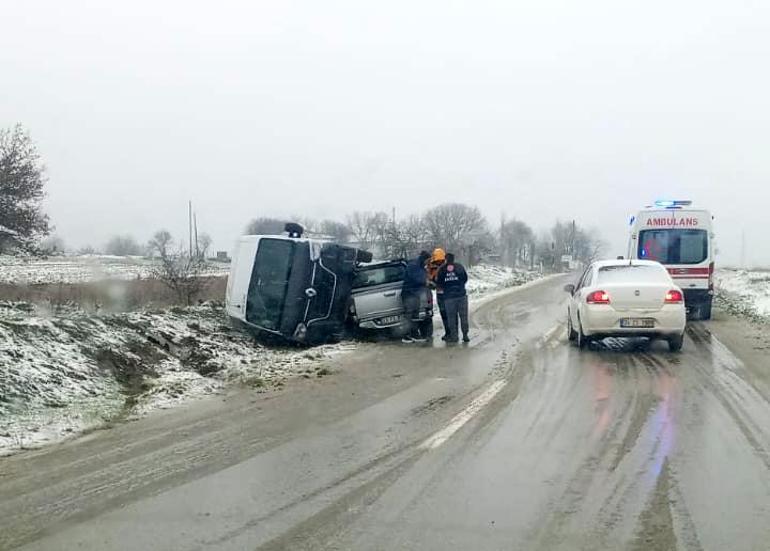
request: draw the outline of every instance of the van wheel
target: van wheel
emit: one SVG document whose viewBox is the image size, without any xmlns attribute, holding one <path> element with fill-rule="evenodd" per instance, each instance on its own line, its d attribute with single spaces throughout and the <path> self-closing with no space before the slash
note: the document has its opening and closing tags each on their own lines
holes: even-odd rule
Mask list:
<svg viewBox="0 0 770 551">
<path fill-rule="evenodd" d="M 712 302 L 708 301 L 701 304 L 698 309 L 698 315 L 700 320 L 710 320 L 712 316 Z"/>
<path fill-rule="evenodd" d="M 574 342 L 578 337 L 577 333 L 572 326 L 571 317 L 570 313 L 568 311 L 567 329 L 568 339 L 570 342 Z"/>
<path fill-rule="evenodd" d="M 668 340 L 669 350 L 672 352 L 679 352 L 683 345 L 683 335 L 678 335 L 676 336 L 670 337 L 666 340 Z"/>
</svg>

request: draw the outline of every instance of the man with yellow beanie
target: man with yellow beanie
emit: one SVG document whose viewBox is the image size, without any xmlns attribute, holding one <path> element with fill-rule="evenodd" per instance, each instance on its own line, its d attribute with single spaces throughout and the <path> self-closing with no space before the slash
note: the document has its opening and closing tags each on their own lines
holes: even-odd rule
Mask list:
<svg viewBox="0 0 770 551">
<path fill-rule="evenodd" d="M 428 264 L 428 273 L 432 288 L 436 289 L 436 299 L 445 333 L 441 340 L 446 340 L 447 334 L 447 320 L 444 299 L 444 289 L 437 284 L 436 278 L 441 267 L 445 264 L 446 256 L 444 249 L 440 248 L 435 248 Z"/>
</svg>

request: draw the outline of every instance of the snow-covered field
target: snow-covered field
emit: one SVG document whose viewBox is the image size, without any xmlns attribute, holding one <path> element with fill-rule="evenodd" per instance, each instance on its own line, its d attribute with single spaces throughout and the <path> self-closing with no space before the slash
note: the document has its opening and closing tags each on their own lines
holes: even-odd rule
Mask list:
<svg viewBox="0 0 770 551">
<path fill-rule="evenodd" d="M 9 256 L 0 255 L 0 283 L 15 284 L 82 283 L 107 279 L 118 279 L 122 280 L 143 279 L 151 277 L 155 261 L 142 257 L 123 257 L 104 255 L 66 256 L 54 256 L 46 258 Z M 211 275 L 226 275 L 230 265 L 212 262 L 210 266 Z"/>
<path fill-rule="evenodd" d="M 354 346 L 346 344 L 304 350 L 293 348 L 269 348 L 256 343 L 246 335 L 230 328 L 220 305 L 213 304 L 154 313 L 142 312 L 97 316 L 74 310 L 51 317 L 45 311 L 24 303 L 0 303 L 0 452 L 47 443 L 110 421 L 173 405 L 197 396 L 219 392 L 229 384 L 240 384 L 255 388 L 280 385 L 289 377 L 321 375 L 324 361 Z"/>
<path fill-rule="evenodd" d="M 323 376 L 336 355 L 356 349 L 357 343 L 345 343 L 308 349 L 265 347 L 241 332 L 231 329 L 220 304 L 212 303 L 197 307 L 172 309 L 155 312 L 134 312 L 98 315 L 72 307 L 55 311 L 26 303 L 0 302 L 0 454 L 57 441 L 86 430 L 221 391 L 234 384 L 259 389 L 280 387 L 288 378 Z M 536 279 L 539 274 L 489 266 L 476 266 L 469 270 L 468 290 L 473 300 Z M 36 277 L 38 282 L 47 273 L 40 263 Z"/>
<path fill-rule="evenodd" d="M 721 269 L 717 271 L 716 276 L 717 300 L 731 311 L 755 317 L 770 318 L 770 271 Z"/>
<path fill-rule="evenodd" d="M 541 277 L 541 274 L 532 271 L 516 270 L 510 268 L 491 265 L 477 265 L 468 269 L 468 273 L 469 279 L 466 288 L 470 296 L 473 297 L 485 294 L 505 288 L 518 286 Z"/>
</svg>

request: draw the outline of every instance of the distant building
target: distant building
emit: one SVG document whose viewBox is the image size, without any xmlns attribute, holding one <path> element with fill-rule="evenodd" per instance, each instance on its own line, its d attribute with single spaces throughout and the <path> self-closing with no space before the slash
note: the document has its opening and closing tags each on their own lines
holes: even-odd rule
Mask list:
<svg viewBox="0 0 770 551">
<path fill-rule="evenodd" d="M 225 263 L 229 263 L 230 262 L 230 258 L 227 251 L 217 251 L 216 254 L 216 261 Z"/>
</svg>

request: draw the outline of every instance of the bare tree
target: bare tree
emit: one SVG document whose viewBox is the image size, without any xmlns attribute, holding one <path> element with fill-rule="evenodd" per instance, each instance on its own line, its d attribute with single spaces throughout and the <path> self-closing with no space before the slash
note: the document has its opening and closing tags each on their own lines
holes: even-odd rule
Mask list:
<svg viewBox="0 0 770 551">
<path fill-rule="evenodd" d="M 383 250 L 384 254 L 393 258 L 400 257 L 411 257 L 429 246 L 427 235 L 423 221 L 419 216 L 413 215 L 399 221 L 387 223 L 377 231 L 380 233 L 380 243 Z"/>
<path fill-rule="evenodd" d="M 50 233 L 49 219 L 42 211 L 41 203 L 45 195 L 44 188 L 46 181 L 45 170 L 36 146 L 20 124 L 10 129 L 0 129 L 0 252 L 15 246 L 30 248 L 35 240 Z"/>
<path fill-rule="evenodd" d="M 213 241 L 211 237 L 206 233 L 201 233 L 198 238 L 198 253 L 201 258 L 206 259 L 208 255 L 209 250 Z"/>
<path fill-rule="evenodd" d="M 356 211 L 347 218 L 347 226 L 350 228 L 352 237 L 355 241 L 358 247 L 367 250 L 372 250 L 376 245 L 381 243 L 389 224 L 389 219 L 387 214 L 383 212 L 360 212 Z"/>
<path fill-rule="evenodd" d="M 283 233 L 286 222 L 280 219 L 264 217 L 254 219 L 248 223 L 245 229 L 245 233 L 248 235 L 279 235 Z"/>
<path fill-rule="evenodd" d="M 543 264 L 547 269 L 557 271 L 564 269 L 562 262 L 562 257 L 567 256 L 585 265 L 599 258 L 606 244 L 595 230 L 586 230 L 580 227 L 575 221 L 569 222 L 557 221 L 551 228 L 549 232 L 539 239 L 538 253 Z"/>
<path fill-rule="evenodd" d="M 483 234 L 487 232 L 488 225 L 480 210 L 476 207 L 458 203 L 446 203 L 433 208 L 427 211 L 422 218 L 427 232 L 427 236 L 434 246 L 441 246 L 450 252 L 467 253 L 467 245 L 463 246 L 468 234 Z"/>
<path fill-rule="evenodd" d="M 98 254 L 98 252 L 94 246 L 90 245 L 86 245 L 78 249 L 77 254 L 80 255 L 91 255 Z"/>
<path fill-rule="evenodd" d="M 178 246 L 175 252 L 171 250 L 174 244 L 169 232 L 165 230 L 159 230 L 148 245 L 152 248 L 153 256 L 159 256 L 159 263 L 154 270 L 154 276 L 172 290 L 180 301 L 189 306 L 196 299 L 209 283 L 204 276 L 207 266 L 204 257 L 186 251 L 183 245 Z"/>
<path fill-rule="evenodd" d="M 607 245 L 595 229 L 586 230 L 581 228 L 577 228 L 575 233 L 573 252 L 575 259 L 585 264 L 589 264 L 600 258 Z"/>
<path fill-rule="evenodd" d="M 62 255 L 65 251 L 66 246 L 64 241 L 61 237 L 54 235 L 50 235 L 42 240 L 39 246 L 39 249 L 42 254 L 49 255 Z"/>
<path fill-rule="evenodd" d="M 503 262 L 512 267 L 523 265 L 531 264 L 532 256 L 534 252 L 534 243 L 535 239 L 533 230 L 525 223 L 516 219 L 512 219 L 503 223 L 500 230 L 500 252 Z"/>
<path fill-rule="evenodd" d="M 169 248 L 173 242 L 173 238 L 169 230 L 161 229 L 154 234 L 152 238 L 148 243 L 147 248 L 150 256 L 155 256 L 156 254 L 161 257 L 169 255 Z"/>
<path fill-rule="evenodd" d="M 131 235 L 118 235 L 110 239 L 104 248 L 106 254 L 118 256 L 136 256 L 144 254 L 142 248 L 136 240 Z"/>
<path fill-rule="evenodd" d="M 352 230 L 347 224 L 333 220 L 326 219 L 320 222 L 318 226 L 318 231 L 322 234 L 333 237 L 337 243 L 348 243 L 352 234 Z"/>
</svg>

